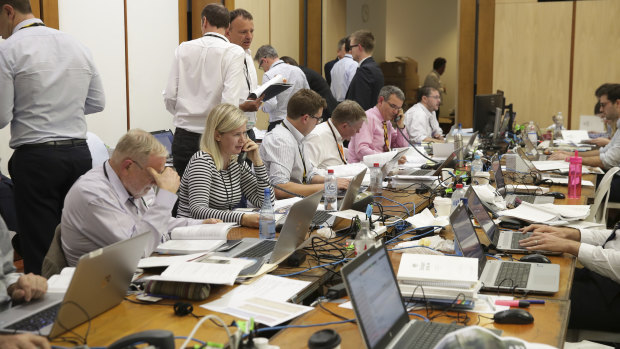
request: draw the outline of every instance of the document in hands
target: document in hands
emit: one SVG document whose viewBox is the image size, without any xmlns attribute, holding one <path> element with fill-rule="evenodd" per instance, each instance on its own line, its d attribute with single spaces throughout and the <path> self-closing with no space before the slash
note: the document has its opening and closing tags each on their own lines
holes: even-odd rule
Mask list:
<svg viewBox="0 0 620 349">
<path fill-rule="evenodd" d="M 256 89 L 255 91 L 251 92 L 248 98 L 257 98 L 263 95 L 263 101 L 266 101 L 274 97 L 292 86 L 291 84 L 287 84 L 282 76 L 279 74 L 267 82 Z"/>
</svg>

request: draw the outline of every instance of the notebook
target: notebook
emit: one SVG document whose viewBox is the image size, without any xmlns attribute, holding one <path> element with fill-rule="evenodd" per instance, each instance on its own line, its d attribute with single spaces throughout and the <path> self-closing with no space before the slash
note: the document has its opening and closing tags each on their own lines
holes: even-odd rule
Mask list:
<svg viewBox="0 0 620 349">
<path fill-rule="evenodd" d="M 144 247 L 153 236 L 148 232 L 96 250 L 82 256 L 79 261 L 66 293 L 46 293 L 42 298 L 30 302 L 12 306 L 0 312 L 0 332 L 9 333 L 19 333 L 28 332 L 53 338 L 63 333 L 119 304 L 126 294 L 139 260 L 143 253 Z"/>
<path fill-rule="evenodd" d="M 348 210 L 352 207 L 360 189 L 362 182 L 367 171 L 367 169 L 363 169 L 363 170 L 353 177 L 347 189 L 343 199 L 339 202 L 338 209 L 340 211 Z M 326 223 L 329 225 L 334 225 L 336 222 L 336 217 L 329 214 L 330 211 L 321 210 L 317 210 L 314 215 L 312 221 L 312 226 L 320 226 Z"/>
<path fill-rule="evenodd" d="M 496 188 L 499 193 L 503 196 L 507 204 L 514 205 L 516 199 L 534 204 L 538 204 L 553 203 L 555 199 L 553 196 L 545 196 L 525 194 L 511 194 L 507 193 L 506 188 L 505 182 L 502 169 L 498 159 L 495 155 L 492 160 L 492 169 L 494 173 Z"/>
<path fill-rule="evenodd" d="M 248 268 L 260 267 L 265 262 L 272 264 L 279 264 L 287 258 L 297 249 L 304 245 L 311 221 L 323 194 L 322 190 L 293 204 L 290 209 L 279 236 L 277 240 L 250 238 L 246 238 L 242 239 L 240 244 L 227 252 L 219 253 L 218 254 L 230 257 L 245 258 L 255 258 L 259 261 Z M 241 275 L 251 274 L 249 269 L 241 271 Z"/>
<path fill-rule="evenodd" d="M 461 325 L 410 320 L 405 306 L 402 300 L 390 259 L 383 245 L 378 241 L 352 261 L 347 264 L 340 270 L 357 319 L 357 324 L 367 348 L 371 349 L 394 348 L 433 348 L 445 334 L 460 329 Z"/>
<path fill-rule="evenodd" d="M 450 222 L 454 232 L 455 246 L 464 257 L 479 259 L 478 273 L 483 289 L 497 291 L 515 291 L 550 294 L 557 292 L 559 288 L 560 268 L 559 264 L 550 264 L 519 262 L 513 262 L 497 260 L 487 260 L 471 221 L 466 206 L 461 202 L 450 216 Z"/>
<path fill-rule="evenodd" d="M 466 193 L 467 205 L 469 210 L 487 236 L 491 243 L 488 247 L 495 250 L 504 252 L 524 254 L 535 253 L 554 255 L 561 254 L 556 252 L 546 251 L 531 251 L 524 248 L 519 244 L 519 240 L 521 240 L 531 236 L 531 233 L 523 233 L 518 231 L 504 230 L 500 230 L 491 217 L 479 198 L 474 189 L 470 186 Z"/>
</svg>

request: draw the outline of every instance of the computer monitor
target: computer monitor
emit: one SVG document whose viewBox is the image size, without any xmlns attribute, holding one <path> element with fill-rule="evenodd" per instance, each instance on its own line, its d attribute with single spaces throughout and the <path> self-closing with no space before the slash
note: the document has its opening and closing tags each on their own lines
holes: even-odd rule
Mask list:
<svg viewBox="0 0 620 349">
<path fill-rule="evenodd" d="M 503 94 L 490 94 L 486 95 L 476 95 L 475 98 L 474 109 L 473 130 L 479 132 L 479 137 L 489 137 L 493 135 L 496 115 L 496 108 L 501 108 L 502 112 L 504 108 L 504 99 Z"/>
</svg>

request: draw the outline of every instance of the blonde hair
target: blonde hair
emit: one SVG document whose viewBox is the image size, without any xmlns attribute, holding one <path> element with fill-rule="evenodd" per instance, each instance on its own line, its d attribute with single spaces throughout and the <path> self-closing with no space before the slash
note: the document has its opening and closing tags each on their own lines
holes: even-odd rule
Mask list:
<svg viewBox="0 0 620 349">
<path fill-rule="evenodd" d="M 113 164 L 120 164 L 124 159 L 129 158 L 141 164 L 145 164 L 151 155 L 159 157 L 167 157 L 168 153 L 164 145 L 161 143 L 150 133 L 140 129 L 130 129 L 118 142 L 110 160 Z"/>
<path fill-rule="evenodd" d="M 200 141 L 200 149 L 205 152 L 210 154 L 218 170 L 222 170 L 225 159 L 223 159 L 218 143 L 215 139 L 216 132 L 221 134 L 230 132 L 246 124 L 247 122 L 247 118 L 243 112 L 236 106 L 229 104 L 221 104 L 212 109 L 206 120 L 205 129 Z M 235 160 L 238 155 L 234 155 L 227 161 Z"/>
</svg>

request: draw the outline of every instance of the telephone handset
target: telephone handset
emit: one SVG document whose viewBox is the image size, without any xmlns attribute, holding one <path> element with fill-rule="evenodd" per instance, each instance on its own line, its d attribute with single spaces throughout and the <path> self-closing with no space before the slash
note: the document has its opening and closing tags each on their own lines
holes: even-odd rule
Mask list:
<svg viewBox="0 0 620 349">
<path fill-rule="evenodd" d="M 165 330 L 148 330 L 129 335 L 118 340 L 109 346 L 108 349 L 121 349 L 131 347 L 136 344 L 145 342 L 151 346 L 160 349 L 175 349 L 174 335 L 172 332 Z"/>
<path fill-rule="evenodd" d="M 243 164 L 247 158 L 247 153 L 244 151 L 238 154 L 238 156 L 237 161 L 239 165 L 243 165 Z"/>
</svg>

